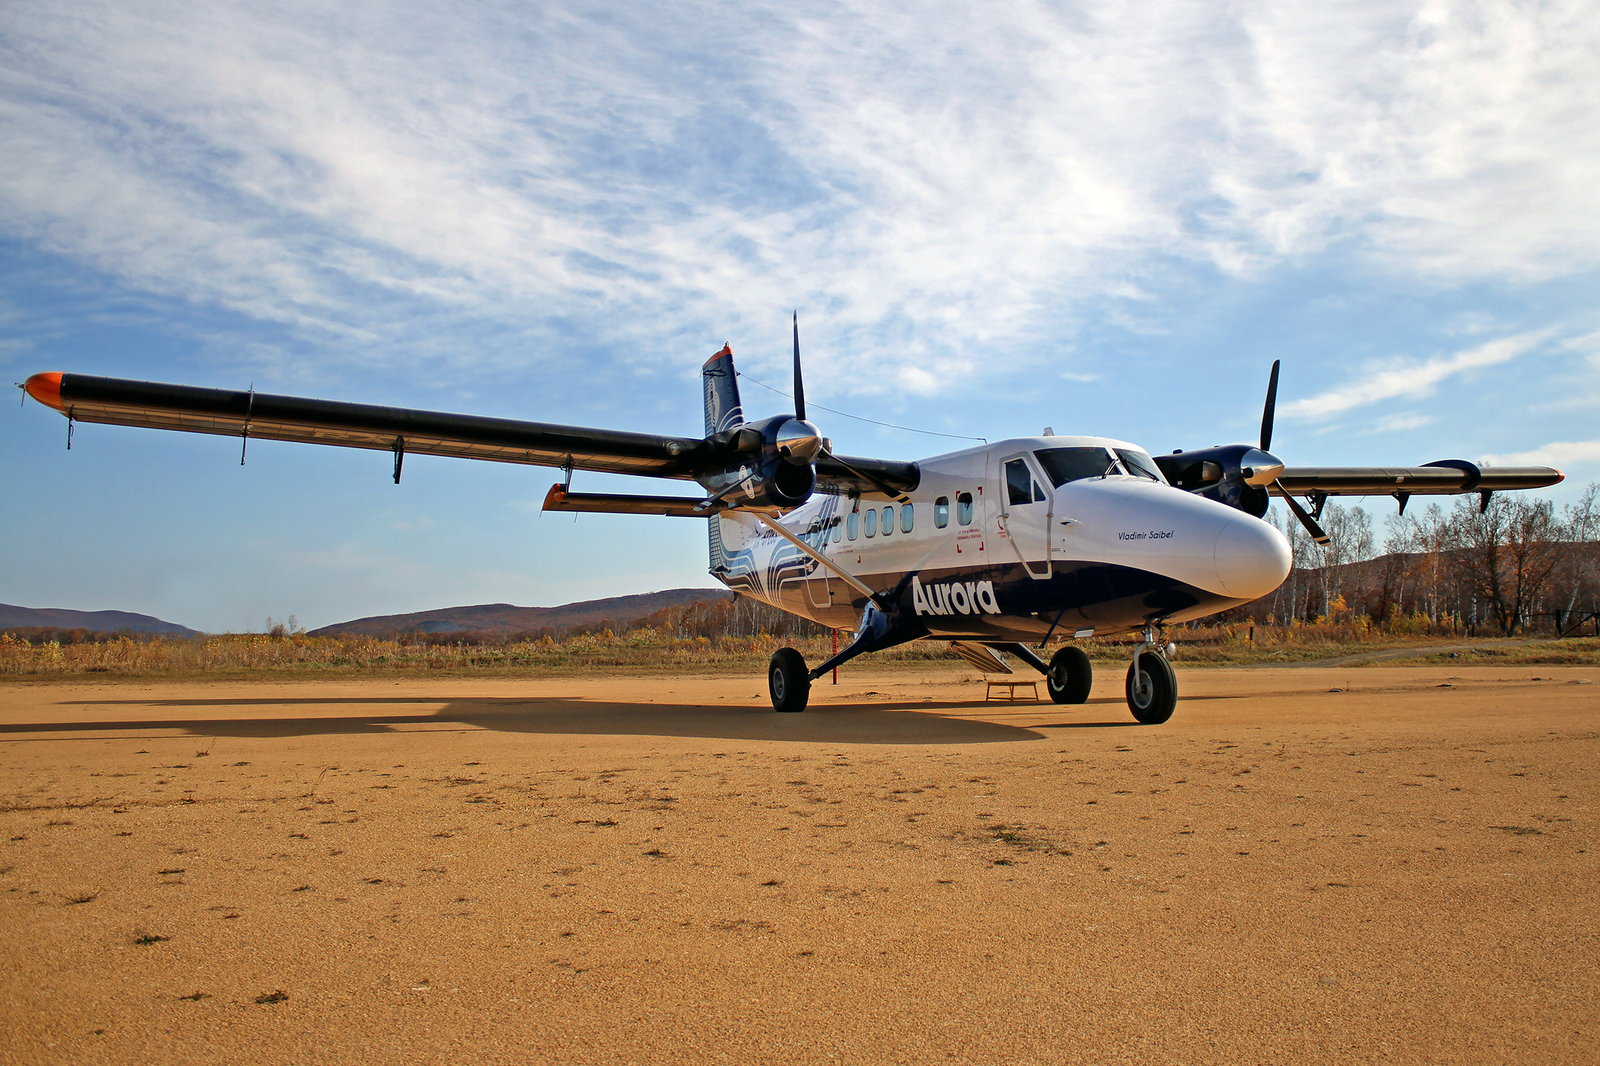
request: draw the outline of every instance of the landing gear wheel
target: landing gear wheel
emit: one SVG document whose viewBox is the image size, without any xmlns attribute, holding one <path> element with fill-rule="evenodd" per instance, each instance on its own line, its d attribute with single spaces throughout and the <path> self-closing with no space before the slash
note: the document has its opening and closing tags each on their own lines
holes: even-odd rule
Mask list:
<svg viewBox="0 0 1600 1066">
<path fill-rule="evenodd" d="M 1068 645 L 1062 648 L 1051 659 L 1049 671 L 1046 677 L 1048 690 L 1052 701 L 1058 704 L 1082 704 L 1086 702 L 1092 686 L 1092 667 L 1088 656 L 1080 647 Z"/>
<path fill-rule="evenodd" d="M 809 699 L 810 680 L 804 660 L 798 651 L 791 648 L 782 648 L 775 652 L 769 663 L 769 691 L 774 710 L 781 712 L 799 712 L 805 710 Z"/>
<path fill-rule="evenodd" d="M 1160 724 L 1168 721 L 1174 711 L 1177 697 L 1177 684 L 1173 669 L 1163 656 L 1155 652 L 1146 652 L 1139 655 L 1130 666 L 1126 682 L 1127 703 L 1135 719 L 1142 724 Z"/>
</svg>

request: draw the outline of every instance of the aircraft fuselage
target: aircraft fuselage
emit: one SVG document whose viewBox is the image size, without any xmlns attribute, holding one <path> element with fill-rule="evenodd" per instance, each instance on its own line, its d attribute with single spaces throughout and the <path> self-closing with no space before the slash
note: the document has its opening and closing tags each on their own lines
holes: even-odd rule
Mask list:
<svg viewBox="0 0 1600 1066">
<path fill-rule="evenodd" d="M 818 494 L 777 521 L 847 573 L 893 597 L 902 619 L 936 637 L 1034 643 L 1195 619 L 1258 598 L 1276 588 L 1290 572 L 1290 547 L 1281 533 L 1258 518 L 1166 484 L 1143 448 L 1110 438 L 1049 436 L 1011 439 L 920 461 L 921 480 L 905 504 L 882 497 Z M 712 572 L 729 587 L 832 628 L 854 628 L 867 597 L 749 514 L 720 515 L 721 560 L 715 548 Z"/>
</svg>

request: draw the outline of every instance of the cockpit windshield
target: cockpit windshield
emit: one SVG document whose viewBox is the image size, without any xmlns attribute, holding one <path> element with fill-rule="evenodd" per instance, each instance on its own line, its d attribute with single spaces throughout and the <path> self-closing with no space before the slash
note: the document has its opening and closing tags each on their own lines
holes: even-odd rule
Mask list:
<svg viewBox="0 0 1600 1066">
<path fill-rule="evenodd" d="M 1136 449 L 1120 448 L 1116 451 L 1128 473 L 1136 477 L 1140 477 L 1159 482 L 1165 481 L 1149 455 Z"/>
<path fill-rule="evenodd" d="M 1037 450 L 1035 454 L 1046 474 L 1057 487 L 1072 481 L 1103 476 L 1121 472 L 1107 448 L 1097 446 L 1082 447 L 1066 447 Z"/>
</svg>

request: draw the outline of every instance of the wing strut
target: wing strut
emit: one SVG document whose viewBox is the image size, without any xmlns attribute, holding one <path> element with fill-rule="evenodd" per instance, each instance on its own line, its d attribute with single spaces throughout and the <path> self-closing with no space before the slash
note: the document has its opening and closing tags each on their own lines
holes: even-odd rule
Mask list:
<svg viewBox="0 0 1600 1066">
<path fill-rule="evenodd" d="M 781 536 L 797 547 L 805 554 L 835 574 L 848 585 L 875 602 L 879 594 L 851 574 L 845 571 L 779 523 L 775 518 L 756 510 L 755 516 Z"/>
</svg>

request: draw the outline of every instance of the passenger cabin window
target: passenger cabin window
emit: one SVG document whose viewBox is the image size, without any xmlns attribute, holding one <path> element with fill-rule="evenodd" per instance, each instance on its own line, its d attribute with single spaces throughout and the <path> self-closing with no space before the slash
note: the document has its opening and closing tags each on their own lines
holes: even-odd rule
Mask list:
<svg viewBox="0 0 1600 1066">
<path fill-rule="evenodd" d="M 914 505 L 908 503 L 902 505 L 900 509 L 900 522 L 901 532 L 906 533 L 912 532 L 914 525 Z"/>
<path fill-rule="evenodd" d="M 936 528 L 945 528 L 949 525 L 950 513 L 950 504 L 948 496 L 941 496 L 934 501 L 934 521 Z"/>
<path fill-rule="evenodd" d="M 864 512 L 864 536 L 870 539 L 876 535 L 878 513 L 875 509 L 870 509 Z"/>
<path fill-rule="evenodd" d="M 1121 460 L 1123 465 L 1130 475 L 1159 482 L 1164 481 L 1152 458 L 1147 454 L 1134 449 L 1115 449 L 1116 453 Z"/>
<path fill-rule="evenodd" d="M 1100 477 L 1106 474 L 1120 472 L 1108 450 L 1102 447 L 1069 447 L 1039 450 L 1034 453 L 1045 473 L 1055 487 L 1077 480 Z"/>
<path fill-rule="evenodd" d="M 972 494 L 967 492 L 958 493 L 956 511 L 958 524 L 964 526 L 972 523 L 974 510 Z"/>
<path fill-rule="evenodd" d="M 842 521 L 836 516 L 832 523 L 831 530 L 831 541 L 837 544 L 842 538 L 843 533 L 842 526 Z"/>
<path fill-rule="evenodd" d="M 884 536 L 888 536 L 892 534 L 894 530 L 894 509 L 891 505 L 882 509 L 882 531 Z"/>
<path fill-rule="evenodd" d="M 857 539 L 859 530 L 859 513 L 853 510 L 848 516 L 846 522 L 846 534 L 849 540 L 853 541 Z"/>
</svg>

